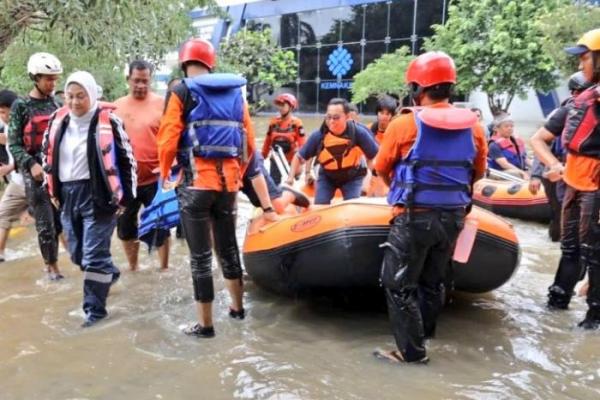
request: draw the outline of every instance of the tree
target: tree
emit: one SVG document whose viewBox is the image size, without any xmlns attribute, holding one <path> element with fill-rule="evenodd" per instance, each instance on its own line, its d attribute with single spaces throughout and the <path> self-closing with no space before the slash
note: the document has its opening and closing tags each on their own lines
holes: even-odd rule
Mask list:
<svg viewBox="0 0 600 400">
<path fill-rule="evenodd" d="M 435 35 L 424 43 L 427 50 L 443 50 L 455 59 L 458 73 L 458 90 L 465 94 L 479 88 L 487 94 L 490 111 L 495 115 L 507 111 L 515 95 L 524 97 L 528 88 L 546 91 L 553 89 L 556 85 L 555 63 L 550 54 L 541 51 L 546 40 L 537 22 L 540 16 L 553 10 L 558 5 L 556 0 L 462 0 L 449 6 L 449 15 L 446 25 L 434 25 Z"/>
<path fill-rule="evenodd" d="M 63 63 L 67 73 L 77 69 L 87 69 L 96 76 L 108 96 L 122 94 L 125 87 L 123 83 L 123 67 L 134 58 L 142 58 L 158 64 L 167 53 L 192 34 L 191 21 L 187 13 L 197 5 L 212 4 L 212 0 L 179 0 L 175 1 L 147 0 L 0 0 L 0 85 L 23 91 L 30 86 L 25 69 L 27 57 L 35 51 L 46 51 L 55 53 Z"/>
<path fill-rule="evenodd" d="M 405 72 L 409 63 L 413 58 L 408 47 L 404 46 L 398 49 L 393 53 L 385 54 L 381 57 L 368 65 L 368 67 L 354 76 L 354 82 L 352 88 L 352 102 L 357 103 L 365 101 L 371 96 L 386 94 L 401 98 L 408 94 L 407 87 L 405 83 Z"/>
<path fill-rule="evenodd" d="M 220 55 L 217 67 L 218 71 L 225 72 L 233 72 L 243 75 L 247 80 L 248 101 L 250 105 L 250 112 L 255 113 L 261 110 L 266 104 L 262 97 L 267 94 L 294 80 L 296 76 L 297 66 L 293 52 L 283 50 L 274 43 L 270 30 L 254 31 L 244 29 L 239 32 L 229 39 L 222 42 L 220 48 Z"/>
<path fill-rule="evenodd" d="M 574 45 L 579 38 L 587 31 L 600 27 L 600 7 L 590 5 L 589 3 L 580 1 L 574 3 L 569 0 L 561 0 L 561 6 L 546 14 L 541 16 L 538 21 L 540 29 L 547 38 L 543 43 L 543 51 L 551 56 L 554 60 L 559 70 L 567 77 L 577 70 L 579 61 L 577 57 L 570 56 L 564 50 L 565 47 Z"/>
</svg>

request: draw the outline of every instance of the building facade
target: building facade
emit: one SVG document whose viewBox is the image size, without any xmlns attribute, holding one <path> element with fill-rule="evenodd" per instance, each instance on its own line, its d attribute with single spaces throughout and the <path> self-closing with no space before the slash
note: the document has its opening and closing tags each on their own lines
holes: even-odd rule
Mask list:
<svg viewBox="0 0 600 400">
<path fill-rule="evenodd" d="M 282 48 L 294 52 L 298 65 L 295 81 L 283 89 L 296 95 L 300 103 L 300 111 L 310 113 L 323 113 L 327 103 L 333 97 L 349 98 L 354 75 L 363 70 L 369 63 L 385 54 L 405 46 L 414 54 L 419 54 L 424 38 L 433 34 L 431 25 L 444 23 L 447 13 L 448 0 L 303 0 L 279 0 L 275 1 L 259 1 L 224 7 L 230 18 L 220 21 L 211 32 L 204 31 L 205 36 L 211 35 L 214 43 L 218 44 L 222 38 L 244 27 L 255 30 L 270 29 L 274 39 Z M 199 13 L 194 18 L 201 21 L 203 15 Z M 367 112 L 373 105 L 362 105 Z"/>
</svg>

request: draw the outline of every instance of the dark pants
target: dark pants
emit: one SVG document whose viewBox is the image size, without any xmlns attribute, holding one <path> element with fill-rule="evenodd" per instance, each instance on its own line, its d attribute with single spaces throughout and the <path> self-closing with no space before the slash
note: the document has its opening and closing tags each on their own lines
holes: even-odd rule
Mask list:
<svg viewBox="0 0 600 400">
<path fill-rule="evenodd" d="M 364 175 L 358 176 L 342 184 L 338 183 L 327 177 L 325 173 L 321 170 L 317 178 L 314 204 L 330 204 L 334 196 L 337 189 L 341 190 L 344 200 L 348 200 L 360 197 Z"/>
<path fill-rule="evenodd" d="M 273 200 L 282 196 L 282 189 L 277 185 L 273 179 L 267 172 L 261 158 L 261 161 L 258 168 L 260 169 L 261 173 L 264 177 L 266 182 L 270 199 Z M 256 175 L 249 177 L 246 175 L 243 179 L 243 185 L 241 191 L 246 195 L 253 206 L 260 208 L 261 204 L 257 194 L 254 189 L 252 185 L 252 179 L 256 178 Z"/>
<path fill-rule="evenodd" d="M 23 173 L 26 195 L 30 214 L 34 217 L 36 230 L 38 235 L 38 244 L 45 264 L 53 264 L 57 262 L 58 258 L 58 236 L 62 230 L 58 211 L 51 203 L 50 198 L 46 189 L 41 182 L 36 181 L 29 173 Z"/>
<path fill-rule="evenodd" d="M 587 269 L 589 276 L 589 286 L 587 301 L 591 313 L 597 315 L 597 319 L 600 320 L 600 226 L 599 222 L 600 212 L 600 191 L 592 192 L 581 192 L 567 185 L 563 200 L 561 242 L 561 257 L 554 282 L 549 289 L 549 305 L 559 308 L 567 308 L 573 293 L 574 288 L 578 281 L 584 278 Z"/>
<path fill-rule="evenodd" d="M 225 278 L 230 280 L 242 278 L 241 264 L 235 229 L 237 211 L 236 204 L 237 192 L 223 192 L 183 188 L 178 191 L 178 196 L 180 203 L 182 227 L 190 252 L 191 271 L 194 291 L 194 297 L 197 302 L 208 303 L 214 300 L 214 289 L 212 277 L 212 238 L 214 238 L 214 245 L 217 257 Z"/>
<path fill-rule="evenodd" d="M 147 185 L 137 186 L 137 196 L 125 209 L 121 215 L 117 218 L 117 235 L 120 240 L 134 240 L 138 239 L 138 215 L 142 204 L 145 208 L 152 203 L 158 189 L 158 185 L 156 182 Z M 170 235 L 169 230 L 158 230 L 156 236 L 153 240 L 153 246 L 161 247 Z"/>
<path fill-rule="evenodd" d="M 560 240 L 562 200 L 562 197 L 564 189 L 560 190 L 564 186 L 564 182 L 552 182 L 545 178 L 541 179 L 546 195 L 548 199 L 552 214 L 551 215 L 551 219 L 549 225 L 549 235 L 552 241 L 556 242 Z"/>
<path fill-rule="evenodd" d="M 390 321 L 397 346 L 406 361 L 416 361 L 425 357 L 424 339 L 434 335 L 437 317 L 443 304 L 444 294 L 444 279 L 451 265 L 451 255 L 458 235 L 464 224 L 465 212 L 461 210 L 451 211 L 436 211 L 414 212 L 409 223 L 407 215 L 402 214 L 394 218 L 387 241 L 384 246 L 384 258 L 381 274 L 381 282 L 385 290 Z"/>
<path fill-rule="evenodd" d="M 94 211 L 90 180 L 63 183 L 62 192 L 62 211 L 61 218 L 67 237 L 68 249 L 73 263 L 79 266 L 84 273 L 84 290 L 83 309 L 88 320 L 93 321 L 107 316 L 106 301 L 111 284 L 118 279 L 120 273 L 117 267 L 113 264 L 110 249 L 111 237 L 116 224 L 116 218 L 114 214 L 99 214 Z"/>
<path fill-rule="evenodd" d="M 282 177 L 278 167 L 277 166 L 276 162 L 272 159 L 271 158 L 270 169 L 270 175 L 275 184 L 275 185 L 279 185 L 281 182 Z M 276 156 L 271 156 L 274 157 Z"/>
</svg>

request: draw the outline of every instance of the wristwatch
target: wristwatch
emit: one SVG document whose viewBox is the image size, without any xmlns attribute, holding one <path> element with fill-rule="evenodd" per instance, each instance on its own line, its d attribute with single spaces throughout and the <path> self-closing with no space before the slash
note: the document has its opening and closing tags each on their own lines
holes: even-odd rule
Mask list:
<svg viewBox="0 0 600 400">
<path fill-rule="evenodd" d="M 271 206 L 264 208 L 264 207 L 262 208 L 264 213 L 273 212 L 275 211 L 272 206 Z"/>
</svg>

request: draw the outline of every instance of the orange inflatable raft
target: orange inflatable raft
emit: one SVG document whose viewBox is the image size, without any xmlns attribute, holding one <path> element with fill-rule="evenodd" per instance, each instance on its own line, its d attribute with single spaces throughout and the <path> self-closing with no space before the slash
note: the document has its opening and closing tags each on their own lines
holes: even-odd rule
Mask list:
<svg viewBox="0 0 600 400">
<path fill-rule="evenodd" d="M 474 184 L 473 193 L 473 203 L 481 207 L 503 216 L 533 221 L 548 222 L 551 218 L 551 208 L 543 187 L 534 195 L 529 191 L 527 182 L 523 183 L 517 183 L 506 181 L 490 179 L 481 179 Z"/>
<path fill-rule="evenodd" d="M 384 198 L 360 198 L 290 216 L 266 226 L 260 217 L 250 223 L 244 245 L 243 254 L 246 271 L 258 285 L 277 292 L 289 294 L 303 290 L 326 288 L 348 289 L 375 287 L 379 286 L 379 275 L 384 251 L 378 246 L 387 240 L 391 211 Z M 463 264 L 454 262 L 454 283 L 457 290 L 478 293 L 494 290 L 508 281 L 518 267 L 520 251 L 516 235 L 510 224 L 493 214 L 475 207 L 467 218 L 478 227 L 473 247 L 467 262 Z"/>
</svg>

